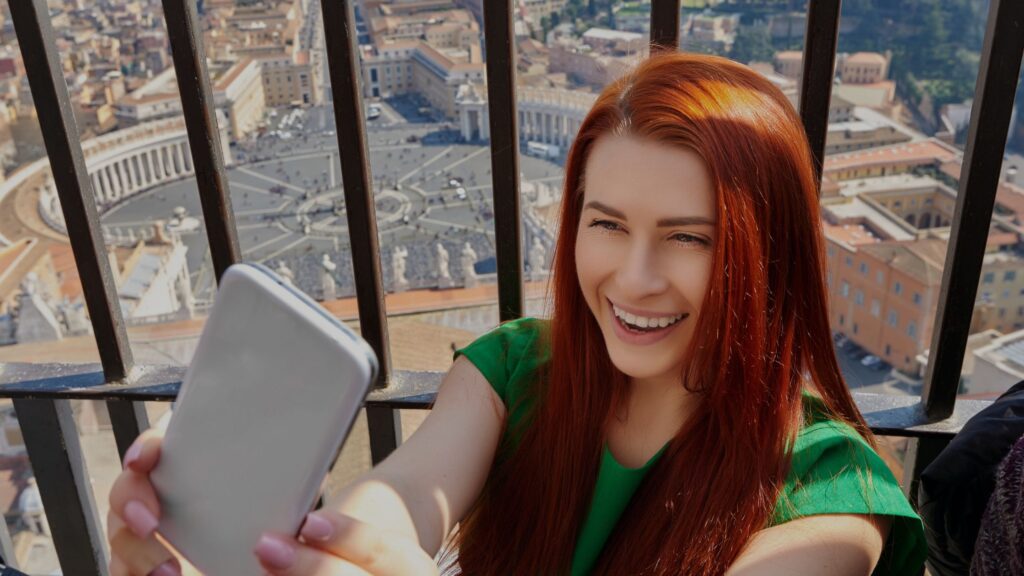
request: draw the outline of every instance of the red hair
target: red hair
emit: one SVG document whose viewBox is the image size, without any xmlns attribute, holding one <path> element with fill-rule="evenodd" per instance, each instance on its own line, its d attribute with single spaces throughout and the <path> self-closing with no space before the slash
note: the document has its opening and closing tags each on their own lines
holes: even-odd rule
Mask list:
<svg viewBox="0 0 1024 576">
<path fill-rule="evenodd" d="M 550 331 L 543 339 L 552 357 L 531 385 L 529 397 L 536 398 L 514 445 L 507 431 L 483 492 L 449 544 L 458 548 L 458 564 L 465 575 L 568 574 L 576 542 L 591 501 L 608 420 L 626 396 L 628 380 L 611 362 L 599 328 L 578 285 L 573 249 L 582 208 L 584 164 L 595 141 L 609 134 L 628 134 L 693 151 L 704 160 L 716 191 L 717 230 L 710 283 L 687 355 L 681 385 L 699 394 L 700 403 L 643 481 L 606 544 L 591 574 L 723 574 L 756 532 L 767 527 L 791 463 L 787 448 L 800 428 L 803 387 L 813 389 L 834 419 L 846 422 L 876 446 L 844 382 L 835 357 L 828 319 L 824 258 L 817 189 L 809 148 L 799 118 L 785 96 L 764 78 L 743 65 L 713 56 L 673 53 L 651 57 L 601 94 L 581 126 L 567 159 L 561 219 L 552 272 L 553 310 Z"/>
</svg>

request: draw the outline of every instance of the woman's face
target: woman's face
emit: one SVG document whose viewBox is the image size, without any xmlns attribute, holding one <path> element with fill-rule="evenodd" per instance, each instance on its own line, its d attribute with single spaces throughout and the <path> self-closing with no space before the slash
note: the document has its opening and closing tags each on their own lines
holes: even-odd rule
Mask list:
<svg viewBox="0 0 1024 576">
<path fill-rule="evenodd" d="M 583 206 L 575 246 L 578 281 L 590 309 L 600 326 L 611 359 L 617 368 L 635 380 L 680 378 L 683 356 L 691 340 L 710 277 L 715 228 L 715 198 L 711 180 L 703 161 L 694 152 L 631 136 L 603 136 L 594 143 L 585 167 Z"/>
</svg>

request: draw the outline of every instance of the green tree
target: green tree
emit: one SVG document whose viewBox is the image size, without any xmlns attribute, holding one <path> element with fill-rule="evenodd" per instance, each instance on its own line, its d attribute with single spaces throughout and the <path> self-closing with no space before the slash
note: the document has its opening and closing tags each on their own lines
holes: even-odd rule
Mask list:
<svg viewBox="0 0 1024 576">
<path fill-rule="evenodd" d="M 767 27 L 761 26 L 745 26 L 739 28 L 729 55 L 732 59 L 744 63 L 748 63 L 756 61 L 770 61 L 774 55 L 774 51 Z"/>
</svg>

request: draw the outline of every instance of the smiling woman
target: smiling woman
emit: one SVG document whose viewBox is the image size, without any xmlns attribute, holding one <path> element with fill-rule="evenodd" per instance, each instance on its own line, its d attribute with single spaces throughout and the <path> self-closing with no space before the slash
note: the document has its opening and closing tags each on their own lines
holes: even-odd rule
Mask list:
<svg viewBox="0 0 1024 576">
<path fill-rule="evenodd" d="M 853 402 L 837 365 L 828 323 L 817 188 L 806 138 L 794 109 L 779 90 L 749 68 L 717 57 L 672 54 L 652 57 L 601 94 L 580 129 L 569 155 L 552 283 L 554 302 L 551 320 L 524 319 L 502 325 L 459 352 L 480 370 L 508 408 L 507 423 L 485 488 L 446 550 L 463 574 L 870 574 L 911 574 L 920 569 L 925 553 L 921 523 L 875 450 L 875 440 Z"/>
</svg>

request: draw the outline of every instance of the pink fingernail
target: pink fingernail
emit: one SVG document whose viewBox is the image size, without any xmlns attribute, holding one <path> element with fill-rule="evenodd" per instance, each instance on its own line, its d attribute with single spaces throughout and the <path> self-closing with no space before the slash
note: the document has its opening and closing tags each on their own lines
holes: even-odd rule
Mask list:
<svg viewBox="0 0 1024 576">
<path fill-rule="evenodd" d="M 133 463 L 137 461 L 141 453 L 142 447 L 142 442 L 134 442 L 125 453 L 124 462 L 124 467 L 127 468 Z"/>
<path fill-rule="evenodd" d="M 165 562 L 152 571 L 149 576 L 181 576 L 182 574 L 181 568 L 176 560 L 172 559 Z"/>
<path fill-rule="evenodd" d="M 255 554 L 266 564 L 271 567 L 277 569 L 285 569 L 291 566 L 295 561 L 296 551 L 291 545 L 276 537 L 268 535 L 262 535 L 254 550 Z"/>
<path fill-rule="evenodd" d="M 123 514 L 127 525 L 139 538 L 147 538 L 158 525 L 158 520 L 141 502 L 132 500 L 125 505 Z"/>
<path fill-rule="evenodd" d="M 329 541 L 333 533 L 333 526 L 330 521 L 320 515 L 313 513 L 308 515 L 301 531 L 301 535 L 306 539 L 324 542 Z"/>
</svg>

